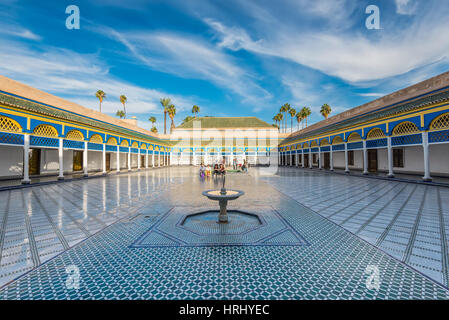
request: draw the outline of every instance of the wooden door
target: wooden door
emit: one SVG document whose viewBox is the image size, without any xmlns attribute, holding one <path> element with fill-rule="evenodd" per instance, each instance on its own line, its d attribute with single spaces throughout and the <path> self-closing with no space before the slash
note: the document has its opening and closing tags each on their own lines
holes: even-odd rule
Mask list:
<svg viewBox="0 0 449 320">
<path fill-rule="evenodd" d="M 378 168 L 378 164 L 377 149 L 369 149 L 368 152 L 368 171 L 371 172 L 377 172 Z"/>
<path fill-rule="evenodd" d="M 140 162 L 141 168 L 144 168 L 145 166 L 145 156 L 143 155 L 141 155 L 141 161 Z"/>
<path fill-rule="evenodd" d="M 83 151 L 73 151 L 73 170 L 74 172 L 83 170 Z"/>
<path fill-rule="evenodd" d="M 30 149 L 29 155 L 29 175 L 39 175 L 40 173 L 40 166 L 41 150 L 39 149 Z"/>
<path fill-rule="evenodd" d="M 304 157 L 304 166 L 308 168 L 309 166 L 309 154 L 305 154 Z"/>
<path fill-rule="evenodd" d="M 324 152 L 324 160 L 323 164 L 325 169 L 330 169 L 330 153 L 326 152 L 325 154 Z"/>
<path fill-rule="evenodd" d="M 111 155 L 110 153 L 106 153 L 106 171 L 111 171 L 111 167 L 110 163 L 111 159 Z"/>
</svg>

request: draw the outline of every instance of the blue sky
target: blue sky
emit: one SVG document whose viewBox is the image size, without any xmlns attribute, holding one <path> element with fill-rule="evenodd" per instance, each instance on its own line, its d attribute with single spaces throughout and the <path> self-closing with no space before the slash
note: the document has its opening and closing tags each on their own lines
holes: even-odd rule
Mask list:
<svg viewBox="0 0 449 320">
<path fill-rule="evenodd" d="M 163 127 L 163 116 L 159 102 L 160 97 L 171 97 L 178 110 L 175 123 L 179 124 L 191 111 L 192 104 L 200 105 L 201 115 L 218 116 L 257 116 L 269 123 L 283 103 L 288 102 L 297 109 L 308 105 L 312 110 L 311 123 L 322 120 L 319 109 L 324 102 L 330 104 L 335 114 L 449 70 L 448 54 L 449 50 L 449 2 L 437 0 L 352 0 L 311 0 L 259 1 L 241 0 L 211 1 L 203 0 L 176 1 L 166 0 L 125 0 L 68 1 L 2 0 L 0 4 L 0 74 L 98 110 L 98 101 L 94 95 L 97 89 L 105 90 L 107 98 L 103 105 L 104 112 L 114 114 L 121 107 L 118 98 L 121 93 L 128 96 L 128 116 L 137 116 L 140 126 L 150 129 L 149 116 L 156 116 L 160 133 Z M 368 30 L 365 26 L 365 8 L 372 3 L 380 7 L 381 30 Z M 67 30 L 65 8 L 73 4 L 81 9 L 81 30 Z"/>
</svg>

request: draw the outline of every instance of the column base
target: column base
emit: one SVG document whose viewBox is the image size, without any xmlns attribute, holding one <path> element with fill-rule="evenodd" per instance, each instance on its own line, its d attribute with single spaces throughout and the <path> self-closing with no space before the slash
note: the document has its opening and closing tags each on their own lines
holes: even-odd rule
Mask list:
<svg viewBox="0 0 449 320">
<path fill-rule="evenodd" d="M 329 170 L 332 172 L 334 172 L 334 169 L 332 168 Z"/>
<path fill-rule="evenodd" d="M 366 172 L 363 172 L 363 175 L 368 175 L 370 173 Z"/>
<path fill-rule="evenodd" d="M 390 178 L 394 178 L 395 177 L 394 174 L 388 174 L 387 177 Z"/>
<path fill-rule="evenodd" d="M 345 173 L 348 174 L 351 172 L 349 170 L 345 170 Z"/>
<path fill-rule="evenodd" d="M 23 180 L 22 179 L 21 184 L 27 185 L 31 183 L 31 181 L 29 180 Z"/>
<path fill-rule="evenodd" d="M 83 177 L 86 178 L 88 177 L 88 174 L 83 174 Z"/>
<path fill-rule="evenodd" d="M 118 176 L 121 172 L 120 171 L 116 171 L 116 173 Z"/>
<path fill-rule="evenodd" d="M 133 170 L 131 169 L 126 170 L 129 172 L 130 172 Z"/>
<path fill-rule="evenodd" d="M 65 178 L 64 177 L 60 177 L 58 176 L 57 180 L 59 181 L 63 181 Z"/>
<path fill-rule="evenodd" d="M 106 172 L 102 172 L 102 175 L 105 176 L 109 173 Z"/>
<path fill-rule="evenodd" d="M 432 178 L 430 177 L 423 177 L 422 180 L 424 182 L 432 182 Z"/>
</svg>

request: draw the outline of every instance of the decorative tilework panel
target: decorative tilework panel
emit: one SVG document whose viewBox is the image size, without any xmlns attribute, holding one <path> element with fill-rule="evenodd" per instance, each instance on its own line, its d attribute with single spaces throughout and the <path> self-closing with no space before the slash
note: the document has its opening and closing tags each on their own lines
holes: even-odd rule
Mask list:
<svg viewBox="0 0 449 320">
<path fill-rule="evenodd" d="M 80 141 L 68 140 L 64 140 L 63 142 L 63 146 L 64 148 L 75 149 L 84 149 L 84 142 Z"/>
<path fill-rule="evenodd" d="M 54 138 L 43 137 L 37 136 L 30 136 L 30 145 L 33 146 L 52 147 L 59 147 L 59 140 Z"/>
<path fill-rule="evenodd" d="M 24 136 L 20 134 L 19 134 L 0 132 L 0 144 L 6 144 L 23 145 L 24 143 Z"/>
<path fill-rule="evenodd" d="M 399 136 L 393 136 L 391 139 L 392 144 L 393 146 L 404 145 L 408 145 L 421 144 L 422 142 L 422 134 L 418 133 L 418 134 L 409 135 Z"/>
</svg>

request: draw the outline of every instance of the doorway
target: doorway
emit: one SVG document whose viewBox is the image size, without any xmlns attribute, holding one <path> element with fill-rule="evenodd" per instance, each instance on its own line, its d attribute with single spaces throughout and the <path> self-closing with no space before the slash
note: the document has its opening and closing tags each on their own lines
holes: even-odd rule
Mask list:
<svg viewBox="0 0 449 320">
<path fill-rule="evenodd" d="M 309 166 L 309 154 L 304 154 L 304 165 L 307 169 Z"/>
<path fill-rule="evenodd" d="M 378 169 L 378 164 L 377 149 L 369 149 L 368 152 L 368 171 L 371 172 L 376 173 Z"/>
<path fill-rule="evenodd" d="M 324 152 L 324 160 L 323 164 L 325 169 L 330 169 L 330 153 L 326 152 L 325 154 Z"/>
<path fill-rule="evenodd" d="M 111 155 L 110 153 L 106 153 L 106 171 L 111 171 L 111 165 L 110 163 L 111 159 Z"/>
<path fill-rule="evenodd" d="M 83 170 L 83 151 L 73 151 L 73 170 L 74 172 Z"/>
<path fill-rule="evenodd" d="M 145 161 L 145 156 L 143 155 L 141 155 L 141 159 L 140 164 L 141 168 L 146 166 L 144 165 L 146 164 Z"/>
<path fill-rule="evenodd" d="M 40 168 L 41 150 L 39 149 L 30 149 L 29 154 L 29 174 L 30 176 L 35 175 L 39 175 L 40 173 Z"/>
</svg>

